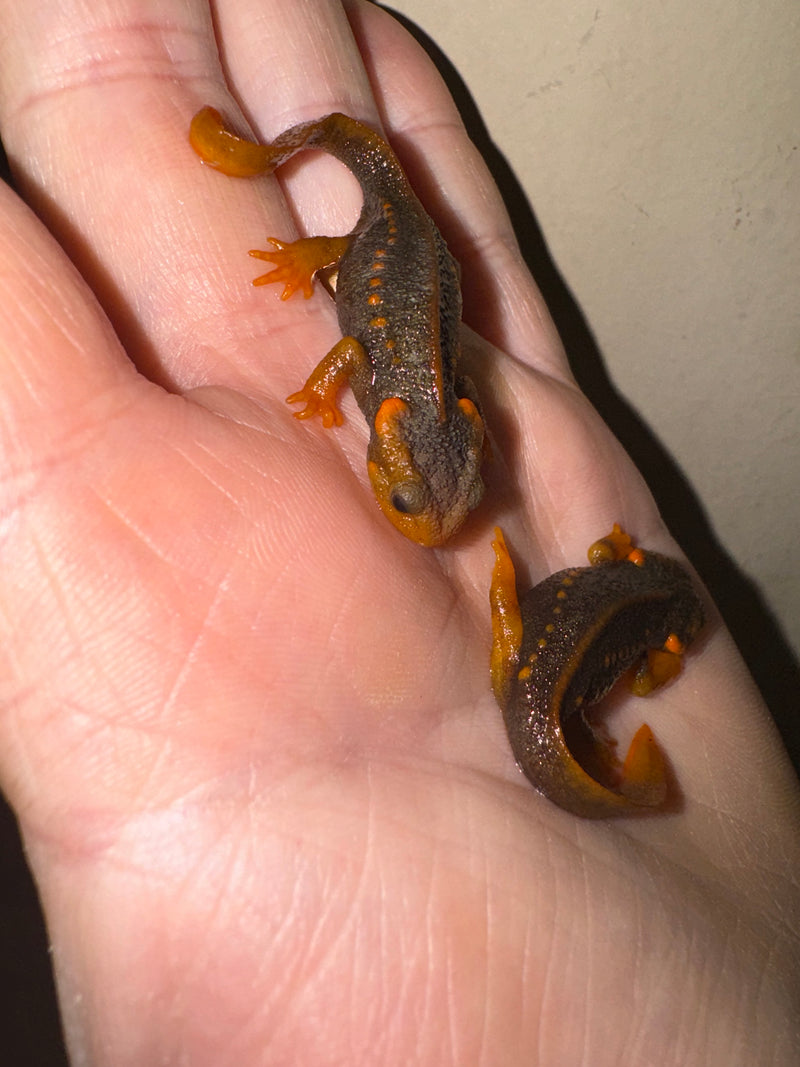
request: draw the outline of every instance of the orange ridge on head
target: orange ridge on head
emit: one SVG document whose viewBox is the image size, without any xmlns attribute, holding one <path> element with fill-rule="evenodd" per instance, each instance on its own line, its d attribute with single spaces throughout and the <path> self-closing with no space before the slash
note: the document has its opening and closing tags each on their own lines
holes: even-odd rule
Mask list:
<svg viewBox="0 0 800 1067">
<path fill-rule="evenodd" d="M 379 435 L 383 435 L 391 431 L 397 419 L 408 411 L 408 403 L 398 397 L 390 397 L 383 401 L 379 408 L 374 420 L 375 430 Z"/>
</svg>

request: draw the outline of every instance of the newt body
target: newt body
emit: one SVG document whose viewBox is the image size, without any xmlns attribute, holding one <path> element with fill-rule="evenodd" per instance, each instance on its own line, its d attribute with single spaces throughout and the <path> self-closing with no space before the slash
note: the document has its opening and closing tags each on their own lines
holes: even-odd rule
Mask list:
<svg viewBox="0 0 800 1067">
<path fill-rule="evenodd" d="M 642 696 L 671 678 L 680 670 L 681 654 L 704 624 L 703 607 L 688 572 L 676 561 L 659 554 L 633 548 L 627 536 L 616 526 L 613 533 L 590 548 L 591 567 L 565 569 L 547 578 L 517 601 L 513 567 L 499 529 L 494 544 L 496 559 L 491 592 L 493 622 L 492 679 L 514 755 L 532 784 L 553 802 L 575 814 L 590 818 L 652 810 L 663 806 L 667 790 L 664 760 L 648 726 L 643 725 L 633 739 L 624 766 L 620 767 L 611 750 L 594 735 L 584 717 L 585 710 L 600 700 L 626 671 L 635 668 L 631 689 Z M 570 751 L 582 740 L 581 763 Z"/>
<path fill-rule="evenodd" d="M 379 505 L 393 524 L 409 538 L 423 545 L 439 545 L 453 535 L 484 494 L 480 471 L 484 445 L 484 428 L 469 382 L 457 378 L 461 300 L 457 266 L 437 229 L 414 194 L 391 148 L 374 130 L 339 113 L 292 128 L 267 146 L 244 140 L 229 132 L 213 109 L 205 108 L 193 118 L 190 142 L 204 161 L 227 173 L 242 176 L 271 172 L 301 149 L 321 148 L 343 162 L 357 177 L 363 192 L 363 205 L 354 231 L 343 237 L 304 238 L 288 245 L 270 237 L 275 250 L 250 252 L 277 267 L 253 283 L 285 282 L 283 299 L 299 289 L 311 296 L 313 275 L 327 267 L 336 269 L 335 300 L 343 338 L 321 361 L 304 386 L 287 400 L 306 404 L 297 417 L 320 415 L 326 427 L 343 421 L 335 400 L 339 388 L 348 381 L 369 425 L 368 472 Z"/>
</svg>

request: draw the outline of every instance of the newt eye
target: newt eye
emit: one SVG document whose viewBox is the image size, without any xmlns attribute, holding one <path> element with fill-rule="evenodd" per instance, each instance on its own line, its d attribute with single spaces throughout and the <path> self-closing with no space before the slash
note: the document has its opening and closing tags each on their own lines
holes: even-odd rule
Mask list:
<svg viewBox="0 0 800 1067">
<path fill-rule="evenodd" d="M 422 485 L 416 482 L 407 482 L 396 486 L 392 489 L 389 500 L 392 506 L 399 514 L 417 515 L 424 511 L 427 505 L 427 495 Z"/>
</svg>

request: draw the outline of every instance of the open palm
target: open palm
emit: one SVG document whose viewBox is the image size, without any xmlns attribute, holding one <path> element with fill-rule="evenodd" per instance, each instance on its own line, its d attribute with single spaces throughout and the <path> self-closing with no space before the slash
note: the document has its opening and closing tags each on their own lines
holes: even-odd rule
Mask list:
<svg viewBox="0 0 800 1067">
<path fill-rule="evenodd" d="M 681 810 L 659 818 L 583 824 L 532 792 L 514 765 L 488 684 L 490 526 L 501 521 L 532 582 L 581 556 L 618 519 L 645 545 L 674 552 L 641 479 L 570 380 L 553 328 L 521 263 L 496 194 L 429 63 L 388 16 L 370 5 L 337 2 L 221 1 L 212 15 L 199 1 L 78 5 L 2 0 L 0 122 L 16 182 L 39 219 L 8 189 L 0 189 L 2 523 L 2 785 L 17 812 L 46 910 L 68 1040 L 75 1063 L 214 1065 L 732 1064 L 791 1063 L 798 973 L 798 793 L 778 740 L 723 628 L 713 622 L 679 682 L 650 701 L 647 716 L 670 758 L 683 798 Z M 366 481 L 364 421 L 348 395 L 345 426 L 333 432 L 294 420 L 284 402 L 338 336 L 333 306 L 323 292 L 306 302 L 251 288 L 247 249 L 295 228 L 343 233 L 357 214 L 358 190 L 332 160 L 297 160 L 278 181 L 236 182 L 202 168 L 186 142 L 190 115 L 206 102 L 236 116 L 218 62 L 221 49 L 228 86 L 264 138 L 333 109 L 384 124 L 423 193 L 434 190 L 466 275 L 482 272 L 488 336 L 505 354 L 469 336 L 467 356 L 494 438 L 487 500 L 450 547 L 427 551 L 404 540 L 381 516 Z M 625 700 L 614 724 L 621 737 L 643 720 L 642 705 Z"/>
</svg>

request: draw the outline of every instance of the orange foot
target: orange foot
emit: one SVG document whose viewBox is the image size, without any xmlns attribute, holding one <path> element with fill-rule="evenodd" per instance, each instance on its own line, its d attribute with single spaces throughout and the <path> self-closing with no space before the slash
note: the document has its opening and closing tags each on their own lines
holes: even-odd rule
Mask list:
<svg viewBox="0 0 800 1067">
<path fill-rule="evenodd" d="M 349 242 L 349 237 L 329 237 L 320 236 L 299 239 L 293 242 L 284 242 L 272 237 L 268 238 L 275 251 L 250 250 L 249 255 L 274 264 L 276 269 L 254 279 L 254 286 L 283 282 L 285 286 L 280 299 L 287 300 L 300 289 L 307 300 L 312 295 L 314 275 L 320 270 L 337 264 Z"/>
<path fill-rule="evenodd" d="M 286 403 L 304 403 L 305 407 L 301 410 L 294 412 L 294 416 L 299 419 L 307 419 L 319 415 L 324 428 L 328 429 L 334 426 L 341 426 L 343 422 L 343 415 L 336 405 L 334 400 L 323 392 L 317 390 L 307 382 L 304 387 L 286 398 Z"/>
</svg>

